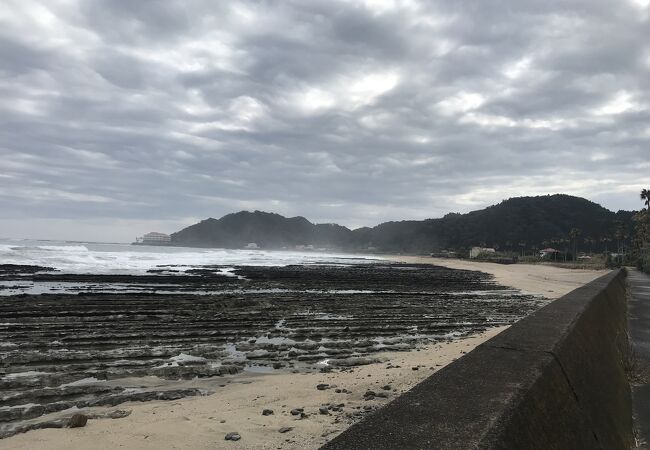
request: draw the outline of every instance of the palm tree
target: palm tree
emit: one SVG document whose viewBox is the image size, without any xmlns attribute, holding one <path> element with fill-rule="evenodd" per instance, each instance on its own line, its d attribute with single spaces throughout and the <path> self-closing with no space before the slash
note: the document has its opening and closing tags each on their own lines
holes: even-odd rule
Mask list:
<svg viewBox="0 0 650 450">
<path fill-rule="evenodd" d="M 577 261 L 577 239 L 579 235 L 580 237 L 581 231 L 581 230 L 577 228 L 572 228 L 569 234 L 570 238 L 573 240 L 574 246 L 574 261 Z"/>
<path fill-rule="evenodd" d="M 642 189 L 640 196 L 641 200 L 644 200 L 645 202 L 646 207 L 650 210 L 650 190 L 646 189 Z"/>
<path fill-rule="evenodd" d="M 624 253 L 625 241 L 628 237 L 628 236 L 623 226 L 620 226 L 615 232 L 615 237 L 617 240 L 618 253 Z"/>
<path fill-rule="evenodd" d="M 599 240 L 604 243 L 605 247 L 605 253 L 607 256 L 608 252 L 608 243 L 612 241 L 611 237 L 607 236 L 604 236 Z"/>
</svg>

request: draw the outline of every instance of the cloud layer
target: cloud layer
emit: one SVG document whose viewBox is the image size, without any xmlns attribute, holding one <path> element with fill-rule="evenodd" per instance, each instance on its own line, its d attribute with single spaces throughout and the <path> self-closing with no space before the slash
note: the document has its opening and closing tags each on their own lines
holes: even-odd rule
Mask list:
<svg viewBox="0 0 650 450">
<path fill-rule="evenodd" d="M 450 211 L 469 211 L 512 196 L 561 192 L 584 196 L 613 209 L 639 208 L 638 191 L 650 183 L 650 6 L 646 0 L 501 1 L 245 1 L 241 2 L 124 0 L 8 0 L 0 11 L 0 196 L 0 235 L 109 239 L 126 239 L 155 227 L 171 232 L 196 220 L 243 209 L 259 209 L 351 226 L 372 225 L 385 220 L 436 217 Z"/>
</svg>

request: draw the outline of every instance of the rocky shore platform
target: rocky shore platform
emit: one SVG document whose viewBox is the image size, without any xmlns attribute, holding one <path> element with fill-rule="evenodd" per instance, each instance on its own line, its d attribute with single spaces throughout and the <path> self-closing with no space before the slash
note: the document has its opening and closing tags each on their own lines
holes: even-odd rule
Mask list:
<svg viewBox="0 0 650 450">
<path fill-rule="evenodd" d="M 274 373 L 285 371 L 329 372 L 376 362 L 379 352 L 408 351 L 421 345 L 448 341 L 513 323 L 542 305 L 545 300 L 497 285 L 489 275 L 475 271 L 450 269 L 426 264 L 379 263 L 362 265 L 303 265 L 279 267 L 234 267 L 212 266 L 188 270 L 181 267 L 159 267 L 143 275 L 107 275 L 63 274 L 51 269 L 32 266 L 0 266 L 0 438 L 37 428 L 62 426 L 60 419 L 52 420 L 52 413 L 69 414 L 97 406 L 115 406 L 126 402 L 177 399 L 189 396 L 206 396 L 219 389 L 221 377 L 241 372 Z M 107 415 L 121 417 L 127 413 L 116 411 Z M 32 295 L 34 289 L 49 293 Z M 193 380 L 191 387 L 182 380 Z"/>
</svg>

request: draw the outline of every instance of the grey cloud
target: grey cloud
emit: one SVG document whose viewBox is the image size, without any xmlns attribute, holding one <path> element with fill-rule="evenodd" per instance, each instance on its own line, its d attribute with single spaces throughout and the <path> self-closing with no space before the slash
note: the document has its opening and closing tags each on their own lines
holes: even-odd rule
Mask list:
<svg viewBox="0 0 650 450">
<path fill-rule="evenodd" d="M 627 0 L 576 1 L 406 2 L 374 10 L 360 1 L 273 2 L 141 1 L 18 2 L 10 2 L 15 15 L 0 15 L 4 33 L 0 38 L 0 156 L 5 163 L 0 172 L 0 201 L 6 221 L 0 235 L 20 234 L 19 220 L 70 226 L 87 226 L 86 234 L 115 223 L 115 239 L 136 234 L 162 222 L 172 230 L 201 218 L 254 208 L 359 226 L 397 219 L 436 217 L 450 211 L 468 211 L 510 196 L 565 192 L 599 200 L 612 209 L 635 207 L 640 186 L 647 187 L 650 101 L 648 81 L 650 69 L 649 8 L 642 9 Z M 144 230 L 118 229 L 139 224 Z"/>
</svg>

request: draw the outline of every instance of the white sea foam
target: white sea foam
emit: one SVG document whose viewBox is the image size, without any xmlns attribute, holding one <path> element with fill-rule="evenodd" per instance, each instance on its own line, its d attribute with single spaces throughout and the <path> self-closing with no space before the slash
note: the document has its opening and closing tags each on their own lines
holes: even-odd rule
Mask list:
<svg viewBox="0 0 650 450">
<path fill-rule="evenodd" d="M 374 261 L 378 258 L 361 255 L 333 254 L 314 252 L 252 250 L 208 249 L 177 247 L 135 246 L 126 244 L 74 243 L 43 241 L 30 241 L 0 240 L 0 263 L 7 264 L 35 265 L 55 268 L 66 273 L 119 274 L 142 274 L 151 269 L 165 268 L 183 271 L 193 268 L 209 265 L 232 266 L 244 265 L 267 266 L 282 266 L 294 264 L 349 264 Z M 226 275 L 233 275 L 227 268 L 221 271 Z"/>
</svg>

